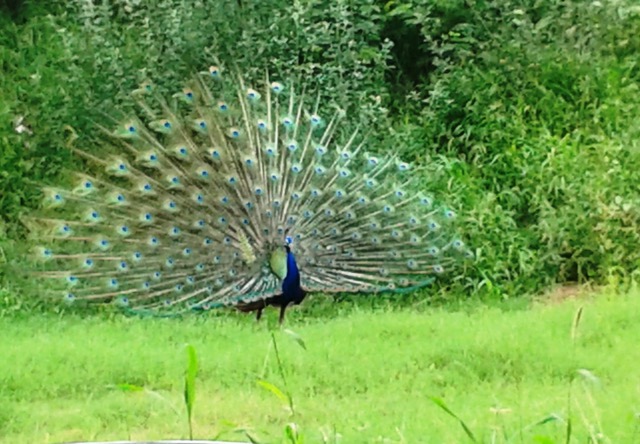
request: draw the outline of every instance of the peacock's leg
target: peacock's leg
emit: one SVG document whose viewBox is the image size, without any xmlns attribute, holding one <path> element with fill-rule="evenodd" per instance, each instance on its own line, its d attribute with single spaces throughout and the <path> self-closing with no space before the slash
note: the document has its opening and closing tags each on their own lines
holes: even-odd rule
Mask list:
<svg viewBox="0 0 640 444">
<path fill-rule="evenodd" d="M 259 308 L 257 311 L 256 317 L 256 321 L 259 321 L 261 317 L 263 309 L 264 308 Z"/>
<path fill-rule="evenodd" d="M 279 324 L 282 324 L 284 320 L 285 312 L 288 305 L 289 304 L 284 304 L 281 306 L 279 320 Z"/>
</svg>

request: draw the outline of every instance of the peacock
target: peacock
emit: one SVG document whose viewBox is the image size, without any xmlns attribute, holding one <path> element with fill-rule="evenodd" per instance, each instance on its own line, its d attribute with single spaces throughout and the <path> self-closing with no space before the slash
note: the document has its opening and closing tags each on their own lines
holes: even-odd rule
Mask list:
<svg viewBox="0 0 640 444">
<path fill-rule="evenodd" d="M 267 306 L 279 308 L 281 324 L 288 306 L 300 304 L 309 292 L 328 293 L 408 292 L 427 285 L 462 259 L 473 256 L 451 225 L 457 214 L 423 188 L 415 167 L 399 159 L 392 147 L 372 147 L 357 127 L 352 131 L 343 124 L 347 114 L 340 108 L 323 117 L 319 99 L 309 107 L 304 89 L 271 80 L 267 69 L 254 90 L 237 70 L 224 70 L 219 64 L 194 75 L 179 93 L 162 95 L 160 88 L 147 80 L 130 94 L 139 109 L 119 119 L 110 117 L 95 125 L 100 134 L 91 150 L 69 144 L 69 148 L 86 160 L 86 171 L 70 171 L 69 186 L 43 186 L 43 205 L 27 218 L 36 241 L 36 276 L 46 280 L 46 293 L 72 304 L 93 303 L 114 304 L 127 310 L 163 314 L 232 306 L 244 312 L 255 312 L 258 320 Z"/>
</svg>

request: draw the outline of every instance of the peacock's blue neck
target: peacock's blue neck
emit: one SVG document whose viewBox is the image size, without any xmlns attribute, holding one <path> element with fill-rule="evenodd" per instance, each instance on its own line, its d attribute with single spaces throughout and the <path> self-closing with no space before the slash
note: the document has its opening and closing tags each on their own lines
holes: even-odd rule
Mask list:
<svg viewBox="0 0 640 444">
<path fill-rule="evenodd" d="M 286 302 L 300 303 L 305 296 L 305 293 L 300 284 L 300 273 L 293 253 L 289 251 L 287 253 L 287 273 L 282 283 L 282 289 L 283 297 Z"/>
</svg>

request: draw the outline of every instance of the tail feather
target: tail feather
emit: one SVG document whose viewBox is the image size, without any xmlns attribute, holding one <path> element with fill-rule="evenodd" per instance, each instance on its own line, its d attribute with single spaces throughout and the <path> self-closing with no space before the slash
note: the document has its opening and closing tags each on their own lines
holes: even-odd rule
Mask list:
<svg viewBox="0 0 640 444">
<path fill-rule="evenodd" d="M 98 150 L 70 148 L 90 164 L 86 172 L 78 173 L 76 185 L 70 189 L 46 187 L 43 209 L 29 219 L 34 238 L 47 245 L 34 249 L 39 261 L 37 275 L 60 283 L 47 286 L 63 293 L 65 300 L 117 301 L 122 305 L 148 309 L 174 310 L 233 305 L 244 311 L 277 304 L 283 275 L 275 273 L 269 260 L 288 235 L 298 259 L 304 288 L 325 292 L 347 291 L 362 292 L 393 291 L 421 286 L 465 256 L 472 256 L 451 225 L 456 216 L 447 206 L 438 206 L 423 187 L 425 178 L 392 153 L 377 157 L 359 128 L 350 127 L 341 109 L 324 119 L 319 98 L 311 109 L 305 106 L 306 92 L 271 80 L 267 72 L 261 88 L 253 88 L 239 75 L 226 79 L 218 65 L 199 75 L 167 101 L 147 82 L 132 93 L 142 113 L 122 119 L 114 130 L 99 122 Z"/>
</svg>

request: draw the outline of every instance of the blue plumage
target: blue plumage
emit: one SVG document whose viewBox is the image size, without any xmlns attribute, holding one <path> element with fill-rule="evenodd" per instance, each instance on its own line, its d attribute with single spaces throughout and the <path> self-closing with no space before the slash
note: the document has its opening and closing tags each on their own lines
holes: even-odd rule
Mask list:
<svg viewBox="0 0 640 444">
<path fill-rule="evenodd" d="M 298 305 L 302 302 L 306 295 L 306 293 L 301 286 L 301 276 L 294 255 L 291 251 L 291 248 L 287 245 L 285 248 L 287 252 L 287 274 L 282 284 L 282 306 L 283 306 L 280 318 L 280 322 L 282 322 L 285 308 L 290 304 Z"/>
<path fill-rule="evenodd" d="M 287 274 L 282 284 L 282 290 L 284 301 L 291 302 L 297 301 L 300 302 L 303 293 L 300 283 L 300 273 L 294 256 L 288 244 L 285 248 L 287 252 Z"/>
<path fill-rule="evenodd" d="M 257 311 L 257 320 L 259 320 L 262 314 L 262 310 L 268 306 L 280 307 L 279 323 L 283 323 L 286 308 L 291 305 L 298 305 L 305 299 L 307 292 L 301 287 L 301 275 L 294 255 L 289 245 L 284 246 L 286 253 L 286 275 L 282 281 L 281 294 L 251 303 L 242 303 L 237 305 L 238 309 L 245 312 Z"/>
</svg>

